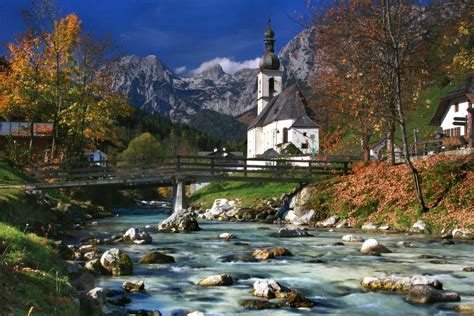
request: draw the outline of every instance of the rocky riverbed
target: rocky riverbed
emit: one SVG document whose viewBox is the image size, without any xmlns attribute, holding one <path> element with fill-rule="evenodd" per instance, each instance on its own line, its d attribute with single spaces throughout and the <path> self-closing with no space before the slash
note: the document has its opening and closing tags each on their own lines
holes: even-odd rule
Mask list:
<svg viewBox="0 0 474 316">
<path fill-rule="evenodd" d="M 215 222 L 199 219 L 199 231 L 191 217 L 180 221 L 175 218 L 164 225 L 156 226 L 169 215 L 159 210 L 142 210 L 118 210 L 116 217 L 98 220 L 86 230 L 73 232 L 77 239 L 67 241 L 75 251 L 77 279 L 82 287 L 84 304 L 89 303 L 89 307 L 116 314 L 131 312 L 143 315 L 192 315 L 240 314 L 251 315 L 270 315 L 289 315 L 307 312 L 346 315 L 362 314 L 367 315 L 425 315 L 429 314 L 448 315 L 474 308 L 474 243 L 469 240 L 448 240 L 419 234 L 388 234 L 381 230 L 357 231 L 348 228 L 320 229 L 247 222 Z M 192 227 L 192 232 L 172 233 L 164 231 L 173 231 L 171 223 Z M 114 255 L 121 264 L 109 263 Z M 84 271 L 85 264 L 92 270 Z"/>
</svg>

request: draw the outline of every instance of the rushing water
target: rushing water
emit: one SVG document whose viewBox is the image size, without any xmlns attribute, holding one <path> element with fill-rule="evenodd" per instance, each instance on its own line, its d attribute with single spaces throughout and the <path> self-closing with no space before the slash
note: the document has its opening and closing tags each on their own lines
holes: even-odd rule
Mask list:
<svg viewBox="0 0 474 316">
<path fill-rule="evenodd" d="M 134 245 L 116 244 L 136 261 L 145 253 L 153 249 L 167 250 L 176 260 L 175 264 L 144 265 L 135 263 L 133 277 L 102 277 L 97 280 L 97 286 L 119 290 L 124 280 L 145 280 L 146 293 L 130 294 L 132 301 L 127 307 L 133 309 L 158 309 L 166 316 L 177 310 L 203 311 L 208 315 L 286 315 L 309 314 L 354 315 L 449 315 L 454 313 L 439 309 L 440 305 L 422 306 L 411 305 L 399 294 L 364 291 L 359 284 L 364 276 L 380 276 L 384 274 L 433 274 L 443 283 L 444 289 L 458 292 L 462 298 L 462 303 L 474 303 L 474 274 L 461 271 L 464 267 L 474 265 L 474 244 L 457 242 L 453 245 L 441 245 L 430 237 L 381 234 L 357 233 L 365 238 L 374 237 L 394 252 L 380 257 L 362 255 L 359 250 L 361 243 L 347 243 L 343 246 L 332 245 L 348 232 L 310 231 L 315 237 L 297 238 L 276 238 L 271 235 L 278 230 L 279 226 L 254 223 L 200 222 L 201 231 L 181 234 L 152 233 L 153 243 L 149 245 Z M 239 300 L 252 297 L 250 292 L 253 282 L 259 278 L 272 278 L 287 286 L 296 288 L 318 304 L 310 310 L 286 309 L 254 311 L 245 310 L 239 306 Z M 98 226 L 92 226 L 80 235 L 105 236 L 121 233 L 131 227 L 142 227 L 149 224 L 154 225 L 166 217 L 167 213 L 157 210 L 136 210 L 118 210 L 119 216 L 100 220 Z M 288 248 L 295 256 L 260 262 L 244 263 L 221 263 L 219 257 L 227 255 L 248 255 L 255 247 L 282 246 Z M 194 284 L 211 274 L 231 274 L 235 280 L 234 285 L 225 287 L 200 287 Z M 431 259 L 419 259 L 424 253 L 448 260 L 448 264 L 430 264 Z M 230 241 L 216 239 L 217 234 L 229 231 L 238 238 Z M 396 248 L 395 243 L 401 240 L 409 240 L 415 244 L 415 248 Z M 115 247 L 108 245 L 102 249 Z"/>
</svg>

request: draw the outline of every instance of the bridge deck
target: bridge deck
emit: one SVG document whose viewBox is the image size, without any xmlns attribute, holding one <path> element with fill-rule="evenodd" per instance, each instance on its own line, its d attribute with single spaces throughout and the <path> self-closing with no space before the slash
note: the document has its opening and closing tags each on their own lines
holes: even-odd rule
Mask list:
<svg viewBox="0 0 474 316">
<path fill-rule="evenodd" d="M 178 156 L 179 157 L 164 157 L 156 161 L 126 160 L 90 162 L 81 162 L 73 165 L 63 164 L 37 164 L 32 166 L 29 173 L 35 181 L 24 186 L 31 189 L 60 188 L 109 185 L 128 186 L 150 185 L 163 186 L 169 186 L 178 181 L 189 183 L 213 181 L 270 182 L 284 182 L 307 183 L 325 177 L 347 174 L 350 162 L 346 160 L 318 160 L 310 159 L 306 160 L 280 159 L 247 159 L 243 158 Z"/>
</svg>

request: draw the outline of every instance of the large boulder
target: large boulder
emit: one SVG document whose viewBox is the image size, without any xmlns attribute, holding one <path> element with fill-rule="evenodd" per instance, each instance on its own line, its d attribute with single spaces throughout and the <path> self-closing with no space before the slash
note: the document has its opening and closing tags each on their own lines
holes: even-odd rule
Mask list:
<svg viewBox="0 0 474 316">
<path fill-rule="evenodd" d="M 281 228 L 276 234 L 277 237 L 309 237 L 313 236 L 304 229 L 298 228 L 289 228 L 283 227 L 285 228 Z"/>
<path fill-rule="evenodd" d="M 428 285 L 414 285 L 410 290 L 407 297 L 407 300 L 412 303 L 419 304 L 430 304 L 440 302 L 455 302 L 460 301 L 460 297 L 458 293 L 440 290 Z"/>
<path fill-rule="evenodd" d="M 318 222 L 316 225 L 317 227 L 326 228 L 331 227 L 335 227 L 338 222 L 340 219 L 341 218 L 337 215 L 334 215 L 328 218 L 323 221 Z"/>
<path fill-rule="evenodd" d="M 253 257 L 258 260 L 265 260 L 274 259 L 275 257 L 286 256 L 293 256 L 293 255 L 287 248 L 281 247 L 275 247 L 273 248 L 259 248 L 255 249 L 252 253 L 252 257 Z"/>
<path fill-rule="evenodd" d="M 346 219 L 342 219 L 344 220 L 339 221 L 336 226 L 336 228 L 350 228 L 351 226 L 350 222 Z"/>
<path fill-rule="evenodd" d="M 365 277 L 361 283 L 362 287 L 375 291 L 380 290 L 384 291 L 388 291 L 405 292 L 410 290 L 413 286 L 418 285 L 428 285 L 438 289 L 442 289 L 442 284 L 439 280 L 432 276 L 426 276 L 418 275 L 407 277 L 400 276 L 394 275 L 386 277 Z"/>
<path fill-rule="evenodd" d="M 313 194 L 312 193 L 312 189 L 308 186 L 307 186 L 297 193 L 296 198 L 294 202 L 294 207 L 293 207 L 295 212 L 299 212 L 304 211 L 308 200 L 310 199 Z M 290 205 L 291 209 L 293 205 Z"/>
<path fill-rule="evenodd" d="M 301 210 L 301 211 L 290 210 L 284 213 L 283 218 L 286 221 L 293 225 L 306 225 L 310 224 L 315 221 L 314 220 L 316 216 L 316 212 L 312 209 L 308 211 Z"/>
<path fill-rule="evenodd" d="M 216 199 L 213 204 L 212 207 L 203 214 L 203 217 L 207 219 L 217 219 L 223 215 L 225 215 L 227 212 L 235 210 L 236 205 L 235 201 L 231 200 L 223 199 Z"/>
<path fill-rule="evenodd" d="M 127 292 L 135 292 L 144 291 L 145 287 L 145 285 L 144 281 L 140 280 L 138 281 L 125 281 L 122 285 L 122 289 L 126 291 Z"/>
<path fill-rule="evenodd" d="M 102 288 L 96 287 L 81 295 L 80 300 L 81 310 L 81 314 L 88 315 L 86 314 L 93 315 L 103 315 L 106 311 L 106 291 Z"/>
<path fill-rule="evenodd" d="M 364 238 L 356 235 L 348 234 L 349 235 L 344 235 L 342 238 L 343 241 L 348 242 L 364 242 Z"/>
<path fill-rule="evenodd" d="M 426 225 L 425 224 L 422 220 L 418 220 L 410 229 L 411 232 L 420 233 L 424 233 L 426 229 Z"/>
<path fill-rule="evenodd" d="M 365 224 L 360 228 L 363 230 L 369 230 L 367 231 L 376 230 L 378 227 L 376 225 L 371 222 Z"/>
<path fill-rule="evenodd" d="M 198 282 L 198 285 L 203 286 L 226 286 L 231 285 L 233 284 L 233 280 L 231 276 L 226 274 L 222 274 L 218 275 L 213 275 L 206 278 Z"/>
<path fill-rule="evenodd" d="M 271 299 L 274 298 L 279 298 L 283 297 L 286 293 L 290 292 L 290 289 L 271 279 L 263 279 L 261 280 L 257 280 L 253 285 L 253 295 L 260 297 Z"/>
<path fill-rule="evenodd" d="M 360 250 L 360 252 L 364 253 L 365 254 L 375 255 L 379 255 L 383 253 L 391 253 L 391 251 L 383 245 L 378 243 L 378 241 L 374 239 L 367 239 L 363 244 Z"/>
<path fill-rule="evenodd" d="M 471 231 L 467 229 L 462 229 L 456 228 L 452 231 L 452 235 L 454 239 L 474 239 L 474 233 Z"/>
<path fill-rule="evenodd" d="M 133 271 L 133 263 L 131 259 L 128 255 L 117 248 L 113 248 L 103 253 L 100 262 L 104 269 L 110 273 L 115 276 L 127 275 L 131 275 Z"/>
<path fill-rule="evenodd" d="M 101 275 L 104 271 L 104 269 L 100 261 L 100 259 L 93 259 L 85 263 L 85 269 L 86 269 L 94 274 L 99 275 Z"/>
<path fill-rule="evenodd" d="M 178 232 L 199 231 L 200 229 L 198 223 L 194 216 L 188 213 L 182 212 L 175 212 L 169 217 L 160 223 L 157 228 L 159 231 L 172 232 Z"/>
<path fill-rule="evenodd" d="M 284 299 L 281 304 L 282 306 L 286 306 L 294 308 L 310 308 L 314 306 L 314 302 L 308 299 L 303 295 L 295 289 L 291 289 L 288 293 L 285 293 L 284 298 Z"/>
<path fill-rule="evenodd" d="M 141 244 L 149 244 L 152 242 L 152 238 L 147 231 L 143 230 L 141 230 L 138 228 L 129 228 L 123 236 L 123 241 L 128 243 Z"/>
<path fill-rule="evenodd" d="M 141 258 L 137 261 L 141 264 L 153 264 L 170 263 L 174 263 L 175 261 L 174 257 L 170 256 L 171 255 L 164 254 L 158 251 L 151 251 L 147 253 Z"/>
</svg>

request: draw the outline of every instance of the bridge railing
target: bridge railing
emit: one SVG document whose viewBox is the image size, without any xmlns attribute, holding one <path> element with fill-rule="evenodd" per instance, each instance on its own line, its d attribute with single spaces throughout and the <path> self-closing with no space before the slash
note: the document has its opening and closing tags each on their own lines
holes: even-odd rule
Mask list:
<svg viewBox="0 0 474 316">
<path fill-rule="evenodd" d="M 60 163 L 54 164 L 38 164 L 30 166 L 30 174 L 38 181 L 52 183 L 52 182 L 85 181 L 92 184 L 96 181 L 105 180 L 111 183 L 116 182 L 150 179 L 161 179 L 186 178 L 211 180 L 216 179 L 224 180 L 261 179 L 270 178 L 274 181 L 293 181 L 297 182 L 308 181 L 312 178 L 347 174 L 351 162 L 346 160 L 328 159 L 316 159 L 312 158 L 304 159 L 267 159 L 259 158 L 227 157 L 176 156 L 174 157 L 158 157 L 152 160 L 137 159 L 98 161 L 89 162 L 85 161 L 71 164 Z"/>
</svg>

